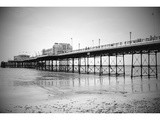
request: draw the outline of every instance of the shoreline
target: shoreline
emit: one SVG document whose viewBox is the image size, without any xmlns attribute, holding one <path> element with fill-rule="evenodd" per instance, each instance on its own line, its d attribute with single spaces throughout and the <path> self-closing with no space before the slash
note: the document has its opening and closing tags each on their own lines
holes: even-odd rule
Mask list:
<svg viewBox="0 0 160 120">
<path fill-rule="evenodd" d="M 47 98 L 38 102 L 34 102 L 27 104 L 26 103 L 20 104 L 12 104 L 8 105 L 8 108 L 4 107 L 5 108 L 1 109 L 1 113 L 160 113 L 160 94 L 159 92 L 139 93 L 132 94 L 128 93 L 122 93 L 118 92 L 118 93 L 109 92 L 97 93 L 78 92 L 76 93 L 66 95 L 66 93 L 61 95 L 54 95 L 51 93 L 47 93 Z"/>
<path fill-rule="evenodd" d="M 3 113 L 146 113 L 160 113 L 160 81 L 157 79 L 135 79 L 131 80 L 129 77 L 123 78 L 122 77 L 114 78 L 115 77 L 108 78 L 108 76 L 102 76 L 102 77 L 91 75 L 84 75 L 70 74 L 70 75 L 63 73 L 54 73 L 38 71 L 26 69 L 21 70 L 19 69 L 10 69 L 9 71 L 4 69 L 1 73 L 0 88 L 0 112 Z M 48 80 L 48 78 L 57 76 L 58 80 Z M 62 78 L 66 78 L 66 80 L 61 80 Z"/>
</svg>

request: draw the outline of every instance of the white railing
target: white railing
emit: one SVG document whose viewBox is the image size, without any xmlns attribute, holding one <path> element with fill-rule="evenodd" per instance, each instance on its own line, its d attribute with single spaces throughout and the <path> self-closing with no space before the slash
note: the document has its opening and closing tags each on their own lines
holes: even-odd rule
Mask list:
<svg viewBox="0 0 160 120">
<path fill-rule="evenodd" d="M 82 49 L 79 49 L 71 51 L 65 53 L 59 54 L 57 55 L 62 55 L 68 53 L 66 54 L 72 53 L 81 52 L 93 50 L 104 49 L 108 49 L 113 48 L 126 46 L 137 45 L 139 44 L 151 42 L 160 41 L 160 36 L 150 36 L 149 38 L 141 39 L 141 38 L 134 40 L 121 42 L 109 44 L 98 46 L 91 47 L 87 47 Z M 35 57 L 35 58 L 40 57 L 44 57 L 49 55 L 43 55 L 39 56 Z"/>
<path fill-rule="evenodd" d="M 111 48 L 118 47 L 127 46 L 134 45 L 138 44 L 151 42 L 158 41 L 160 40 L 160 36 L 150 36 L 149 38 L 141 39 L 141 38 L 134 40 L 122 42 L 115 43 L 103 45 L 100 46 L 88 47 L 81 49 L 74 50 L 70 52 L 66 52 L 69 53 L 78 52 L 90 50 L 103 49 Z"/>
</svg>

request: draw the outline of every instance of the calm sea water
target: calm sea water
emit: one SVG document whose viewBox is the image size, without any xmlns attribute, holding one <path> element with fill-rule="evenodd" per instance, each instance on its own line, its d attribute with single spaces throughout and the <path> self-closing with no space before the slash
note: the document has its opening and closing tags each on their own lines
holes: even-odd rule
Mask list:
<svg viewBox="0 0 160 120">
<path fill-rule="evenodd" d="M 159 91 L 160 89 L 160 67 L 158 67 L 158 79 L 154 78 L 147 79 L 149 78 L 143 76 L 142 80 L 140 77 L 136 77 L 132 79 L 129 75 L 130 73 L 130 67 L 126 67 L 126 72 L 127 76 L 123 77 L 123 76 L 118 77 L 112 76 L 110 77 L 106 75 L 101 76 L 97 75 L 89 74 L 67 73 L 63 72 L 57 72 L 41 71 L 33 69 L 17 68 L 0 68 L 0 90 L 1 92 L 6 90 L 10 88 L 12 88 L 12 92 L 14 92 L 14 88 L 19 87 L 21 87 L 21 90 L 23 90 L 23 86 L 25 88 L 29 86 L 35 86 L 40 87 L 44 89 L 49 88 L 50 91 L 54 92 L 54 90 L 56 90 L 51 88 L 56 88 L 63 91 L 67 90 L 78 91 L 90 91 L 95 90 L 99 91 L 120 92 L 128 92 L 132 93 L 143 92 L 150 92 Z"/>
</svg>

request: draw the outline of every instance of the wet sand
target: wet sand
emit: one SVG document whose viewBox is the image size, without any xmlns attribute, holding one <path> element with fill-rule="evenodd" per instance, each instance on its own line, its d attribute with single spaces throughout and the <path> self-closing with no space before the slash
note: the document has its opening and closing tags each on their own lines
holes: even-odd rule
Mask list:
<svg viewBox="0 0 160 120">
<path fill-rule="evenodd" d="M 33 90 L 35 91 L 31 93 L 27 90 L 26 93 L 30 93 L 30 95 L 26 94 L 27 95 L 25 99 L 21 96 L 17 97 L 13 100 L 14 96 L 10 102 L 2 104 L 0 108 L 2 113 L 159 113 L 160 111 L 160 93 L 158 92 L 135 93 L 118 92 L 98 91 L 100 90 L 90 91 L 66 91 L 61 90 L 61 91 L 55 88 L 55 92 L 51 92 L 47 87 L 44 91 L 44 88 L 34 87 L 33 86 L 28 89 Z M 29 88 L 27 86 L 26 90 Z M 24 89 L 23 92 L 25 91 Z"/>
<path fill-rule="evenodd" d="M 110 80 L 108 77 L 102 76 L 102 81 L 99 76 L 74 74 L 58 73 L 39 71 L 27 69 L 0 69 L 0 112 L 3 113 L 160 113 L 160 80 L 151 79 L 149 80 L 144 79 L 140 80 L 136 78 L 133 82 L 127 77 L 125 79 L 121 78 L 115 79 L 113 76 Z M 80 80 L 81 84 L 78 84 Z M 96 84 L 94 84 L 94 79 L 95 81 Z M 63 77 L 63 80 L 60 79 Z"/>
</svg>

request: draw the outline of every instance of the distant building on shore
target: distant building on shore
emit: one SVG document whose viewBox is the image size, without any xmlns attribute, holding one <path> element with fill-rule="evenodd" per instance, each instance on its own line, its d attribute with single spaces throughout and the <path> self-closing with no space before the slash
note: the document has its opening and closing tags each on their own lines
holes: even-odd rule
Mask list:
<svg viewBox="0 0 160 120">
<path fill-rule="evenodd" d="M 42 55 L 56 55 L 64 53 L 71 52 L 73 48 L 72 47 L 70 44 L 66 43 L 55 43 L 52 48 L 47 49 L 43 49 L 42 51 Z"/>
<path fill-rule="evenodd" d="M 50 49 L 43 49 L 42 51 L 42 55 L 53 55 L 53 48 L 48 48 Z"/>
<path fill-rule="evenodd" d="M 28 55 L 16 55 L 18 56 L 14 56 L 14 61 L 20 61 L 27 60 L 31 57 Z"/>
<path fill-rule="evenodd" d="M 2 61 L 1 63 L 1 67 L 4 68 L 6 67 L 7 62 Z"/>
</svg>

